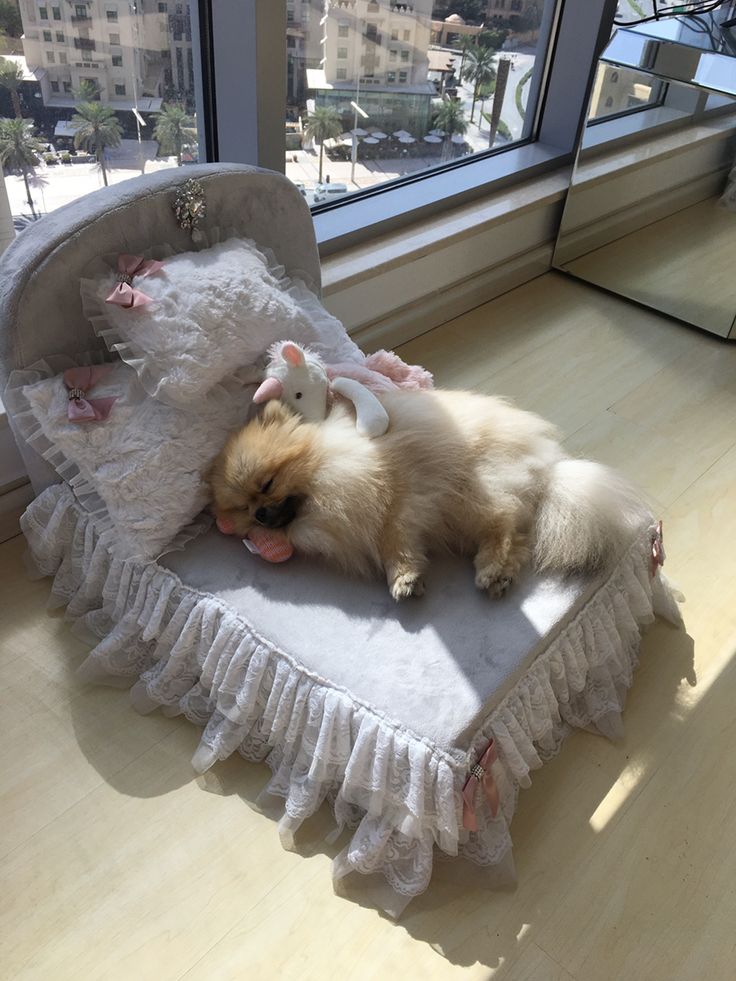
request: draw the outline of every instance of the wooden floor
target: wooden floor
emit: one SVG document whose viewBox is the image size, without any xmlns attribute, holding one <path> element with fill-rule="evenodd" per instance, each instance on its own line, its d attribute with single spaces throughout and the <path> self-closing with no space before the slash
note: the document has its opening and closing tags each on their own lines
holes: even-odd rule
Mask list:
<svg viewBox="0 0 736 981">
<path fill-rule="evenodd" d="M 73 671 L 85 653 L 62 620 L 44 613 L 48 584 L 23 579 L 20 538 L 0 547 L 2 657 L 0 771 L 0 977 L 87 981 L 194 979 L 512 978 L 516 981 L 730 979 L 736 976 L 736 575 L 736 348 L 551 273 L 405 346 L 402 355 L 432 367 L 440 384 L 504 393 L 558 423 L 570 448 L 619 466 L 645 488 L 665 522 L 667 572 L 686 594 L 686 633 L 658 623 L 646 636 L 641 666 L 626 710 L 626 740 L 619 745 L 579 733 L 522 795 L 514 827 L 519 884 L 514 891 L 491 893 L 438 881 L 408 909 L 400 925 L 333 895 L 330 880 L 331 847 L 320 843 L 330 824 L 321 814 L 306 829 L 303 855 L 282 851 L 273 822 L 249 807 L 266 778 L 266 769 L 231 758 L 204 783 L 195 780 L 188 764 L 199 735 L 186 721 L 135 715 L 124 692 L 79 685 Z"/>
</svg>

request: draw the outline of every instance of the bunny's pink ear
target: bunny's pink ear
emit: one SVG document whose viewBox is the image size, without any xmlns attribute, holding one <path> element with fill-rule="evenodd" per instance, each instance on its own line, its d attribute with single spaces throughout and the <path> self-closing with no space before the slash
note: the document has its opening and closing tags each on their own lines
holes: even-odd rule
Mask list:
<svg viewBox="0 0 736 981">
<path fill-rule="evenodd" d="M 261 384 L 256 391 L 252 400 L 254 404 L 260 404 L 267 401 L 280 398 L 283 393 L 283 386 L 280 380 L 274 377 L 267 377 Z"/>
<path fill-rule="evenodd" d="M 302 349 L 292 342 L 286 342 L 281 349 L 281 354 L 285 361 L 293 366 L 299 366 L 305 364 L 305 357 Z"/>
</svg>

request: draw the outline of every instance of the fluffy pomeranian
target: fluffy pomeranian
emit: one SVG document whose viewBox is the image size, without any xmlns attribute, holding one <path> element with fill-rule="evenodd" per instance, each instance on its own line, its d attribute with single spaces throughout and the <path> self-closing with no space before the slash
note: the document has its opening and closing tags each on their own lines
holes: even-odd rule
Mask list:
<svg viewBox="0 0 736 981">
<path fill-rule="evenodd" d="M 401 600 L 424 592 L 423 574 L 438 547 L 474 556 L 476 586 L 494 596 L 502 596 L 528 561 L 539 571 L 596 572 L 613 562 L 648 516 L 634 491 L 614 472 L 594 462 L 566 458 L 552 424 L 501 399 L 460 391 L 395 391 L 379 396 L 391 420 L 387 434 L 373 440 L 357 434 L 352 409 L 336 404 L 323 423 L 306 423 L 281 402 L 269 401 L 260 415 L 231 436 L 207 473 L 215 512 L 244 537 L 254 524 L 282 529 L 293 547 L 303 554 L 321 556 L 352 574 L 373 575 L 384 572 L 393 599 Z"/>
</svg>

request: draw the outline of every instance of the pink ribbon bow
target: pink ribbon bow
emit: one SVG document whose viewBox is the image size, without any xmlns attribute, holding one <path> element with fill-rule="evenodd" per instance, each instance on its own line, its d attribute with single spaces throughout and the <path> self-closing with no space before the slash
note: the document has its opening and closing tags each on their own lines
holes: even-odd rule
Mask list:
<svg viewBox="0 0 736 981">
<path fill-rule="evenodd" d="M 163 268 L 164 263 L 154 260 L 147 260 L 141 257 L 127 254 L 120 254 L 117 261 L 118 273 L 118 283 L 110 295 L 106 298 L 106 302 L 128 308 L 136 308 L 151 302 L 151 298 L 131 284 L 134 277 L 142 278 L 154 274 Z"/>
<path fill-rule="evenodd" d="M 663 525 L 661 520 L 659 520 L 653 533 L 651 545 L 650 570 L 652 578 L 656 575 L 659 566 L 663 566 L 666 557 L 663 542 Z"/>
<path fill-rule="evenodd" d="M 463 826 L 469 831 L 474 832 L 478 830 L 475 809 L 475 801 L 477 793 L 479 787 L 483 789 L 490 808 L 491 814 L 495 818 L 499 810 L 500 800 L 498 789 L 491 771 L 491 766 L 498 759 L 493 739 L 491 739 L 482 757 L 471 769 L 471 773 L 463 788 L 462 794 L 463 802 Z"/>
<path fill-rule="evenodd" d="M 69 393 L 68 408 L 68 419 L 73 422 L 101 421 L 107 418 L 115 401 L 117 396 L 90 399 L 86 398 L 86 393 L 105 377 L 111 370 L 113 366 L 109 364 L 95 366 L 71 368 L 64 372 L 63 381 Z"/>
</svg>

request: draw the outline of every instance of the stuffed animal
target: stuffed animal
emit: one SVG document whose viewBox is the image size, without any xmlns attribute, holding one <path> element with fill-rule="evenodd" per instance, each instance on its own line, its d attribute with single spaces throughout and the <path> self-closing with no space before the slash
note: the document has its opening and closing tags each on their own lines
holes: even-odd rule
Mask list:
<svg viewBox="0 0 736 981">
<path fill-rule="evenodd" d="M 277 343 L 270 351 L 271 359 L 266 370 L 267 376 L 254 395 L 253 402 L 259 404 L 278 397 L 309 422 L 321 422 L 328 413 L 332 396 L 339 395 L 352 403 L 356 413 L 356 429 L 362 435 L 372 438 L 383 435 L 387 431 L 389 423 L 388 414 L 374 394 L 361 380 L 342 376 L 331 377 L 330 369 L 315 355 L 291 341 Z M 388 388 L 396 387 L 390 380 L 384 378 Z"/>
<path fill-rule="evenodd" d="M 259 526 L 254 526 L 248 533 L 243 542 L 252 554 L 257 554 L 267 561 L 273 563 L 280 563 L 288 560 L 293 555 L 293 548 L 286 538 L 283 532 L 264 528 Z M 217 527 L 220 532 L 227 535 L 235 535 L 235 529 L 231 522 L 224 518 L 217 517 L 216 522 Z"/>
</svg>

